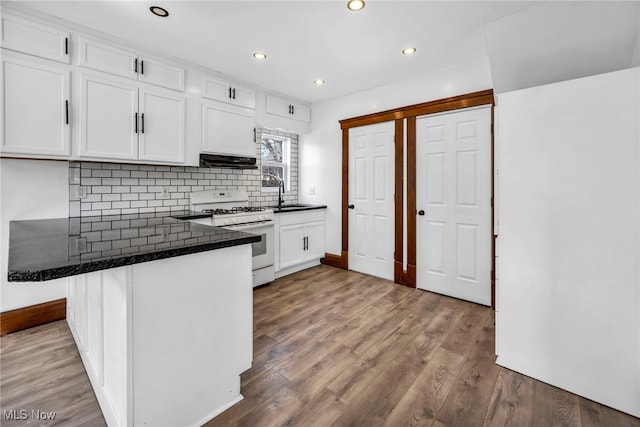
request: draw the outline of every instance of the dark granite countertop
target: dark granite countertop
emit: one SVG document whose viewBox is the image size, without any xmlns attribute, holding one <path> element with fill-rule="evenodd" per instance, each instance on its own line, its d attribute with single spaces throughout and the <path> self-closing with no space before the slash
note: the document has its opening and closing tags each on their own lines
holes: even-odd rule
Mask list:
<svg viewBox="0 0 640 427">
<path fill-rule="evenodd" d="M 181 212 L 168 212 L 36 220 L 10 221 L 8 270 L 8 280 L 12 282 L 49 280 L 111 268 L 256 242 L 260 240 L 259 236 L 217 227 L 195 224 L 171 217 L 175 215 L 188 215 L 189 211 Z"/>
<path fill-rule="evenodd" d="M 279 208 L 276 206 L 269 206 L 268 208 L 273 210 L 275 214 L 283 213 L 304 211 L 309 210 L 325 209 L 328 207 L 325 205 L 301 204 L 297 204 L 287 205 L 285 204 Z"/>
</svg>

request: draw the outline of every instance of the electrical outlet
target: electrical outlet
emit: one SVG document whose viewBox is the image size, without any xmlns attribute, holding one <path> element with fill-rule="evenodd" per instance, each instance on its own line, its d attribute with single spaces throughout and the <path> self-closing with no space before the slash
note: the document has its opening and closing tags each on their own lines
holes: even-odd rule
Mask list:
<svg viewBox="0 0 640 427">
<path fill-rule="evenodd" d="M 170 198 L 170 194 L 168 188 L 168 187 L 163 186 L 161 189 L 161 197 L 165 199 Z"/>
<path fill-rule="evenodd" d="M 84 237 L 77 237 L 76 240 L 76 249 L 77 253 L 85 253 L 87 250 L 87 239 Z"/>
<path fill-rule="evenodd" d="M 87 197 L 87 187 L 85 186 L 79 186 L 77 189 L 77 199 L 83 199 Z"/>
<path fill-rule="evenodd" d="M 316 192 L 315 186 L 311 187 L 309 187 L 309 195 L 315 195 L 315 190 Z"/>
</svg>

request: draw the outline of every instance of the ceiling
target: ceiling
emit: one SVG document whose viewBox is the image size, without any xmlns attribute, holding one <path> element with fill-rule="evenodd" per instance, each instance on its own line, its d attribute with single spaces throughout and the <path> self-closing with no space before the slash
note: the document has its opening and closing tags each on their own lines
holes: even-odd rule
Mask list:
<svg viewBox="0 0 640 427">
<path fill-rule="evenodd" d="M 528 35 L 518 31 L 518 20 L 510 21 L 510 16 L 521 16 L 524 12 L 551 4 L 547 2 L 502 1 L 400 1 L 368 0 L 363 11 L 351 12 L 346 8 L 346 0 L 298 1 L 220 1 L 216 0 L 202 1 L 54 1 L 56 0 L 20 2 L 27 6 L 126 40 L 140 47 L 150 48 L 206 67 L 243 81 L 309 102 L 318 102 L 375 87 L 489 55 L 484 29 L 494 23 L 507 22 L 493 27 L 499 39 L 528 40 Z M 501 59 L 513 57 L 514 44 L 505 47 L 496 42 L 492 53 Z M 170 12 L 169 18 L 159 18 L 148 12 L 151 5 L 160 5 Z M 413 45 L 418 51 L 412 56 L 401 55 L 401 49 Z M 253 52 L 265 52 L 268 58 L 258 62 L 252 58 Z M 625 37 L 638 36 L 637 27 L 640 21 L 635 17 L 634 31 L 624 33 Z M 555 20 L 554 25 L 571 28 L 575 23 Z M 316 79 L 323 79 L 327 82 L 320 87 L 312 82 Z M 606 28 L 616 32 L 616 24 L 614 20 Z M 543 38 L 540 43 L 548 43 L 548 38 Z M 538 50 L 547 46 L 538 44 Z"/>
</svg>

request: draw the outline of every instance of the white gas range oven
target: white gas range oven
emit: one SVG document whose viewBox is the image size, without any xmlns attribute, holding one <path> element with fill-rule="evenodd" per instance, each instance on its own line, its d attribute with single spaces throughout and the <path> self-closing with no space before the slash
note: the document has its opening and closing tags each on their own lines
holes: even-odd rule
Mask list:
<svg viewBox="0 0 640 427">
<path fill-rule="evenodd" d="M 253 234 L 261 236 L 261 240 L 252 244 L 252 259 L 253 283 L 254 287 L 274 281 L 274 214 L 272 210 L 248 206 L 248 193 L 244 190 L 207 190 L 190 193 L 190 208 L 193 212 L 212 214 L 208 217 L 188 220 L 192 222 L 207 225 L 217 226 Z"/>
</svg>

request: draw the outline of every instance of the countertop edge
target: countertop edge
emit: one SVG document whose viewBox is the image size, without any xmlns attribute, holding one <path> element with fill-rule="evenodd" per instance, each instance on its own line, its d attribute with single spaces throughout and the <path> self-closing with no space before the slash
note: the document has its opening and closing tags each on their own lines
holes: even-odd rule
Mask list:
<svg viewBox="0 0 640 427">
<path fill-rule="evenodd" d="M 313 205 L 311 206 L 299 207 L 288 209 L 283 210 L 279 210 L 276 208 L 272 208 L 274 213 L 274 214 L 278 214 L 303 211 L 312 210 L 326 209 L 328 207 L 325 205 Z"/>
<path fill-rule="evenodd" d="M 120 256 L 113 259 L 99 260 L 75 265 L 59 267 L 47 268 L 35 271 L 27 270 L 8 270 L 8 282 L 38 282 L 52 280 L 87 273 L 130 265 L 151 261 L 187 255 L 202 252 L 253 243 L 260 241 L 260 236 L 254 235 L 247 235 L 247 236 L 231 240 L 208 243 L 192 246 L 176 248 L 171 248 L 143 254 L 134 254 L 126 256 Z"/>
</svg>

